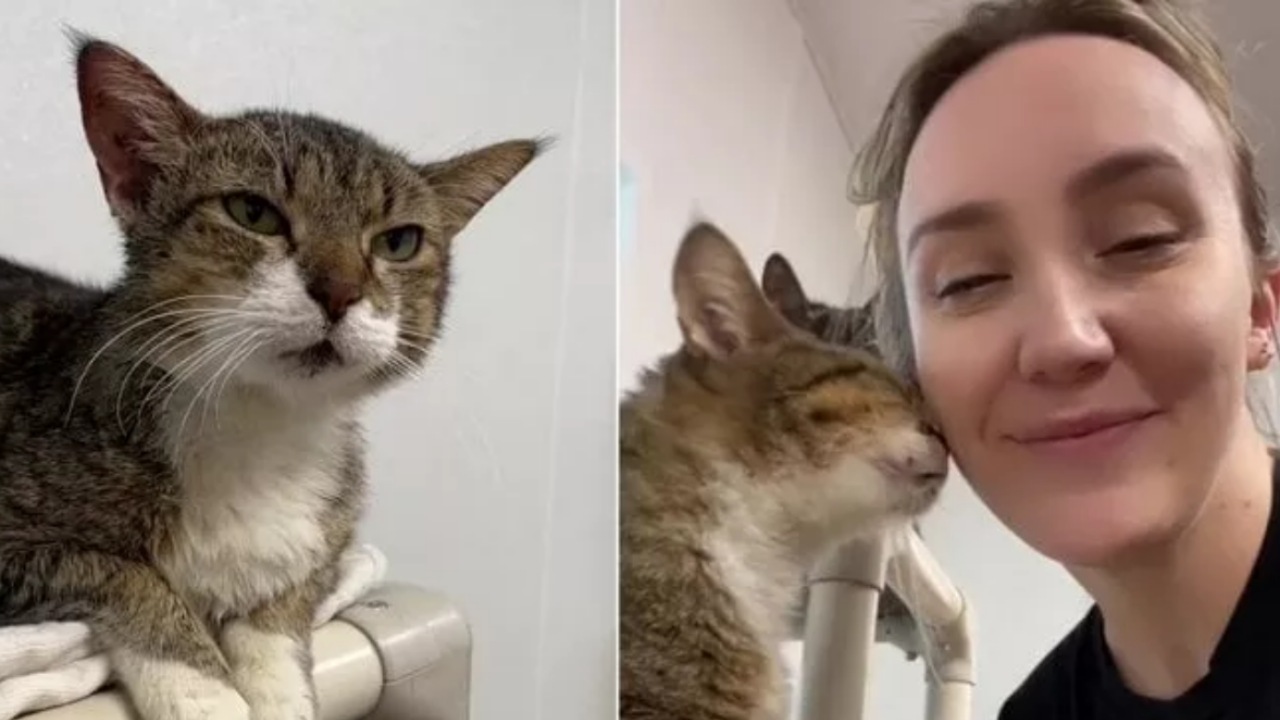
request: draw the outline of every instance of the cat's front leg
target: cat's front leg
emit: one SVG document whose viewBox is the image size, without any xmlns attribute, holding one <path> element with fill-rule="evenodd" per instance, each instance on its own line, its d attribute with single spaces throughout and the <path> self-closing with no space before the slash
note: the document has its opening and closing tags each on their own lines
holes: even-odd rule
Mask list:
<svg viewBox="0 0 1280 720">
<path fill-rule="evenodd" d="M 228 666 L 212 635 L 190 608 L 151 566 L 99 553 L 70 551 L 54 548 L 13 548 L 0 541 L 0 598 L 0 620 L 7 612 L 19 614 L 10 618 L 26 622 L 37 620 L 75 620 L 87 622 L 109 657 L 116 676 L 142 720 L 250 720 L 250 708 L 232 684 Z M 40 608 L 35 618 L 21 614 L 33 608 Z"/>
<path fill-rule="evenodd" d="M 315 586 L 310 584 L 289 591 L 258 608 L 247 616 L 229 620 L 222 629 L 220 643 L 230 665 L 233 681 L 250 706 L 253 720 L 314 720 L 317 714 L 317 703 L 312 674 L 311 640 L 313 615 L 318 593 Z"/>
<path fill-rule="evenodd" d="M 108 651 L 114 670 L 124 686 L 140 717 L 146 720 L 252 720 L 249 705 L 229 681 L 213 676 L 183 662 L 155 655 L 150 652 L 128 647 L 118 647 Z"/>
</svg>

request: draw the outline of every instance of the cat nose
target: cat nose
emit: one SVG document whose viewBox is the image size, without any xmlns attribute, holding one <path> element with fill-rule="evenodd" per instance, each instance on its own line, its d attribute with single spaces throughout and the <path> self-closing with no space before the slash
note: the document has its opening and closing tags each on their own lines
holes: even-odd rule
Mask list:
<svg viewBox="0 0 1280 720">
<path fill-rule="evenodd" d="M 885 475 L 891 478 L 929 483 L 945 480 L 949 467 L 949 451 L 940 434 L 926 431 L 921 433 L 920 444 L 879 459 L 875 464 Z"/>
<path fill-rule="evenodd" d="M 361 288 L 358 284 L 334 279 L 314 280 L 307 287 L 307 293 L 321 308 L 330 322 L 335 323 L 341 320 L 345 315 L 348 309 L 362 298 Z"/>
</svg>

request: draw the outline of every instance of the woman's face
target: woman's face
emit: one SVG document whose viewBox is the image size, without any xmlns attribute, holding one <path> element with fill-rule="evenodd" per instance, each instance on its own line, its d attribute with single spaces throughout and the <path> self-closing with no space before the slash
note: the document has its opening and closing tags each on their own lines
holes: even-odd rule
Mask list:
<svg viewBox="0 0 1280 720">
<path fill-rule="evenodd" d="M 1249 420 L 1244 395 L 1246 370 L 1261 364 L 1271 316 L 1269 300 L 1254 298 L 1250 255 L 1243 235 L 1228 142 L 1193 89 L 1153 56 L 1127 44 L 1096 37 L 1064 36 L 1032 40 L 1004 50 L 962 78 L 932 111 L 909 157 L 898 222 L 909 312 L 921 384 L 939 417 L 960 467 L 984 502 L 1010 527 L 1037 550 L 1068 565 L 1097 566 L 1185 529 L 1205 503 L 1224 457 L 1238 449 Z"/>
</svg>

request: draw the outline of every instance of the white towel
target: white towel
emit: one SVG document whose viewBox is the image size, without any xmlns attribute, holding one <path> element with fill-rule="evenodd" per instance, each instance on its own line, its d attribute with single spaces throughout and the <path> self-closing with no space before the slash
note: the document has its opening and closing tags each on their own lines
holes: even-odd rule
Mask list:
<svg viewBox="0 0 1280 720">
<path fill-rule="evenodd" d="M 89 696 L 103 688 L 111 678 L 111 670 L 106 655 L 97 651 L 87 626 L 81 623 L 44 623 L 32 625 L 0 627 L 0 720 L 12 720 L 21 714 L 71 703 Z M 387 562 L 384 554 L 370 544 L 351 548 L 342 558 L 339 582 L 335 590 L 317 609 L 314 625 L 318 628 L 355 602 L 385 577 Z"/>
</svg>

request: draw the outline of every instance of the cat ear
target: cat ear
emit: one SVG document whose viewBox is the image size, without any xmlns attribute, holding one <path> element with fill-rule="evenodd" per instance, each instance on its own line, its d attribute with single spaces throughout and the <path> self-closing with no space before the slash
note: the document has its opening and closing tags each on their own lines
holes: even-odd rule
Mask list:
<svg viewBox="0 0 1280 720">
<path fill-rule="evenodd" d="M 758 287 L 746 262 L 735 245 L 717 227 L 701 221 L 687 232 L 678 251 L 674 268 L 674 289 L 680 325 L 687 349 L 719 359 L 725 359 L 739 352 L 768 343 L 786 332 L 785 322 L 769 304 Z"/>
<path fill-rule="evenodd" d="M 536 157 L 551 147 L 548 139 L 534 140 L 515 140 L 498 143 L 420 168 L 420 172 L 443 202 L 445 230 L 450 238 L 464 228 L 477 213 L 523 169 Z"/>
<path fill-rule="evenodd" d="M 184 138 L 200 120 L 200 114 L 184 101 L 145 64 L 119 47 L 87 36 L 73 35 L 76 46 L 76 75 L 83 124 L 88 143 L 96 161 L 108 203 L 117 216 L 127 218 L 137 211 L 157 170 L 175 157 L 185 147 Z"/>
<path fill-rule="evenodd" d="M 768 257 L 763 270 L 761 283 L 765 296 L 788 320 L 799 327 L 804 328 L 808 323 L 808 300 L 790 263 L 780 254 L 775 252 Z"/>
</svg>

